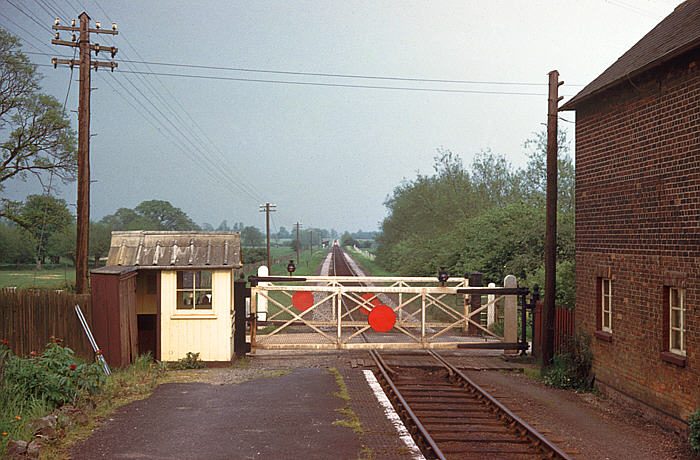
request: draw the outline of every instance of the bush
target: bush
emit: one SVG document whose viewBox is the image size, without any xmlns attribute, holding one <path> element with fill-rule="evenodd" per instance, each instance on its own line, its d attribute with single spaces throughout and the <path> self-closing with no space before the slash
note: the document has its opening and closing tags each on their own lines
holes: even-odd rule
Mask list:
<svg viewBox="0 0 700 460">
<path fill-rule="evenodd" d="M 87 363 L 75 356 L 71 349 L 60 345 L 61 340 L 52 337 L 44 352 L 40 354 L 33 352 L 26 358 L 17 357 L 11 352 L 5 339 L 0 344 L 0 458 L 4 456 L 7 446 L 11 439 L 31 439 L 33 432 L 31 421 L 44 416 L 56 408 L 68 403 L 75 405 L 85 402 L 86 398 L 101 392 L 106 380 L 101 367 L 97 362 Z"/>
<path fill-rule="evenodd" d="M 689 430 L 688 440 L 690 444 L 692 450 L 696 452 L 700 452 L 700 408 L 692 413 L 688 420 Z"/>
<path fill-rule="evenodd" d="M 267 259 L 267 253 L 266 248 L 245 248 L 242 252 L 242 264 L 250 264 L 268 260 Z"/>
<path fill-rule="evenodd" d="M 574 337 L 569 338 L 564 345 L 564 352 L 555 355 L 552 364 L 545 374 L 544 379 L 545 384 L 557 388 L 585 391 L 591 390 L 593 386 L 592 369 L 593 356 L 590 347 L 590 337 L 579 330 Z"/>
<path fill-rule="evenodd" d="M 188 352 L 186 356 L 178 361 L 174 363 L 172 363 L 169 367 L 174 370 L 195 369 L 205 368 L 205 364 L 199 360 L 200 353 L 196 353 Z"/>
<path fill-rule="evenodd" d="M 3 390 L 19 396 L 25 400 L 36 399 L 45 401 L 53 408 L 69 403 L 73 403 L 79 398 L 86 395 L 93 395 L 99 392 L 105 381 L 105 377 L 101 368 L 97 362 L 87 363 L 76 357 L 72 349 L 60 345 L 60 339 L 53 338 L 41 355 L 32 352 L 28 358 L 21 358 L 13 355 L 8 349 L 4 351 L 3 376 Z"/>
</svg>

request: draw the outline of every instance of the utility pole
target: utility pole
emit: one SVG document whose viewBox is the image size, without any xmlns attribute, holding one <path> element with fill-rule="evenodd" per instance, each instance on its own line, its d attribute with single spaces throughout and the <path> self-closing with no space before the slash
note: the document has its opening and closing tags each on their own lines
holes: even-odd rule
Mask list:
<svg viewBox="0 0 700 460">
<path fill-rule="evenodd" d="M 298 222 L 297 221 L 295 225 L 296 229 L 296 249 L 297 261 L 297 265 L 299 265 L 300 261 L 300 246 L 299 231 L 302 225 Z"/>
<path fill-rule="evenodd" d="M 268 202 L 263 205 L 259 205 L 260 209 L 258 211 L 266 213 L 266 223 L 267 245 L 267 258 L 268 274 L 271 274 L 271 262 L 270 239 L 270 213 L 275 211 L 277 206 Z"/>
<path fill-rule="evenodd" d="M 310 230 L 310 258 L 312 257 L 313 247 L 313 232 L 314 231 Z"/>
<path fill-rule="evenodd" d="M 116 47 L 107 47 L 90 43 L 90 33 L 118 35 L 116 23 L 112 24 L 112 30 L 101 29 L 101 23 L 97 21 L 94 28 L 89 27 L 90 17 L 84 11 L 79 16 L 80 26 L 76 28 L 74 19 L 71 26 L 61 26 L 57 17 L 52 29 L 57 31 L 51 44 L 80 48 L 80 60 L 52 58 L 52 62 L 55 68 L 61 63 L 72 67 L 76 65 L 80 67 L 79 108 L 78 111 L 78 164 L 77 219 L 76 260 L 76 294 L 88 294 L 88 277 L 87 272 L 89 232 L 90 183 L 89 149 L 90 145 L 90 114 L 91 68 L 108 67 L 113 71 L 118 65 L 114 62 L 91 61 L 91 50 L 97 55 L 100 51 L 108 51 L 113 58 L 118 51 Z M 72 33 L 72 41 L 60 40 L 59 31 L 79 32 L 79 38 L 76 43 L 76 34 Z"/>
<path fill-rule="evenodd" d="M 542 313 L 543 336 L 542 341 L 542 368 L 543 372 L 551 364 L 554 350 L 554 326 L 556 283 L 557 207 L 557 189 L 558 161 L 557 157 L 558 115 L 558 103 L 562 98 L 558 96 L 558 87 L 564 83 L 559 81 L 559 74 L 556 69 L 549 73 L 548 117 L 547 128 L 547 160 L 546 173 L 547 177 L 546 194 L 546 221 L 545 250 L 545 284 L 544 307 Z"/>
</svg>

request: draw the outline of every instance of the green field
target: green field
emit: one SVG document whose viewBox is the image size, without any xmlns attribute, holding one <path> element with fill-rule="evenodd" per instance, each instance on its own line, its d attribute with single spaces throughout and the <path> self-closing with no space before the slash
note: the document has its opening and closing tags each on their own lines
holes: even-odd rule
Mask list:
<svg viewBox="0 0 700 460">
<path fill-rule="evenodd" d="M 0 269 L 0 288 L 8 287 L 31 288 L 65 289 L 68 285 L 70 290 L 75 283 L 75 268 L 72 266 L 66 266 L 63 268 L 57 268 L 37 270 L 35 269 L 18 269 L 4 268 Z"/>
</svg>

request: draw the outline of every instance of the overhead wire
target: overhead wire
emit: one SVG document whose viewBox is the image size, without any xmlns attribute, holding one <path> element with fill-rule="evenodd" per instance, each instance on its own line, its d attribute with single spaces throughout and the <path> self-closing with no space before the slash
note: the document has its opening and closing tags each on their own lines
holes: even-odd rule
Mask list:
<svg viewBox="0 0 700 460">
<path fill-rule="evenodd" d="M 547 86 L 549 83 L 508 81 L 493 81 L 450 79 L 442 79 L 415 77 L 407 77 L 355 74 L 324 73 L 296 71 L 261 69 L 233 67 L 161 62 L 155 61 L 137 60 L 117 59 L 118 62 L 126 62 L 138 64 L 165 66 L 172 67 L 230 71 L 254 73 L 325 77 L 359 79 L 381 80 L 411 82 L 434 83 L 469 84 L 496 85 L 521 86 Z M 568 86 L 584 86 L 572 84 Z"/>
<path fill-rule="evenodd" d="M 201 145 L 201 151 L 202 155 L 208 156 L 208 150 L 205 139 L 218 156 L 221 163 L 217 166 L 227 171 L 233 179 L 236 186 L 242 185 L 249 196 L 254 195 L 255 199 L 259 201 L 260 197 L 255 194 L 255 187 L 230 170 L 228 164 L 230 160 L 211 139 L 184 107 L 179 100 L 163 83 L 157 76 L 156 79 L 163 89 L 168 93 L 169 97 L 164 96 L 152 85 L 150 81 L 141 75 L 139 77 L 150 93 L 154 95 L 167 110 L 181 125 L 181 129 L 187 132 L 197 143 Z M 126 36 L 122 34 L 121 39 L 142 59 L 138 51 L 131 43 Z M 113 21 L 111 17 L 99 3 L 95 3 L 109 21 Z M 181 116 L 180 113 L 186 114 L 191 124 L 187 123 Z M 179 106 L 180 110 L 176 110 L 169 101 L 173 101 Z M 199 131 L 192 129 L 193 124 Z M 122 46 L 121 51 L 123 56 L 124 50 Z M 109 37 L 114 41 L 114 37 Z"/>
<path fill-rule="evenodd" d="M 220 171 L 220 166 L 215 163 L 209 158 L 205 157 L 205 160 L 207 160 L 215 167 L 211 169 L 207 169 L 202 166 L 201 162 L 193 161 L 201 166 L 204 171 L 211 174 L 213 170 L 216 176 L 218 172 L 219 177 L 225 182 L 230 182 L 235 186 L 239 185 L 229 179 L 230 178 Z M 161 128 L 166 129 L 172 137 L 172 139 L 179 139 L 177 134 L 181 134 L 181 130 L 174 126 L 175 131 L 170 131 L 167 126 L 161 124 Z M 42 44 L 51 51 L 54 50 L 47 45 L 46 45 L 37 37 L 26 29 L 11 21 L 14 24 Z M 183 141 L 180 141 L 180 145 L 176 144 L 183 152 L 190 152 L 193 150 L 192 147 L 188 147 Z M 159 120 L 159 118 L 149 111 L 144 106 L 144 108 L 155 120 Z M 192 144 L 191 140 L 187 139 L 191 144 L 195 150 L 199 150 L 195 144 Z M 239 187 L 243 193 L 249 193 L 246 189 L 239 186 Z M 161 118 L 164 118 L 170 121 L 166 116 L 161 112 Z M 151 100 L 142 93 L 142 96 L 146 99 L 150 101 Z M 258 197 L 250 196 L 257 201 L 258 201 Z M 126 80 L 133 84 L 128 77 L 124 80 Z M 49 66 L 42 64 L 34 64 L 40 66 Z M 139 98 L 135 98 L 136 102 L 140 102 Z M 124 87 L 125 91 L 129 90 L 125 87 Z M 110 86 L 117 91 L 111 84 Z M 162 131 L 156 127 L 159 132 Z M 189 160 L 195 160 L 190 157 Z M 155 105 L 154 108 L 159 109 Z M 117 78 L 115 81 L 119 82 Z M 124 99 L 128 102 L 128 99 Z M 43 54 L 41 53 L 35 53 L 38 54 Z"/>
</svg>

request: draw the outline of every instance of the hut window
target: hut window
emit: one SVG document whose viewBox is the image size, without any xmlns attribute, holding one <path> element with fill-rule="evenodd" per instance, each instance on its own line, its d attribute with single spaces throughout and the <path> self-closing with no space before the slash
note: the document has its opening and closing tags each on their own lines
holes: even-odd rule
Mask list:
<svg viewBox="0 0 700 460">
<path fill-rule="evenodd" d="M 177 310 L 212 310 L 212 271 L 177 271 Z"/>
</svg>

